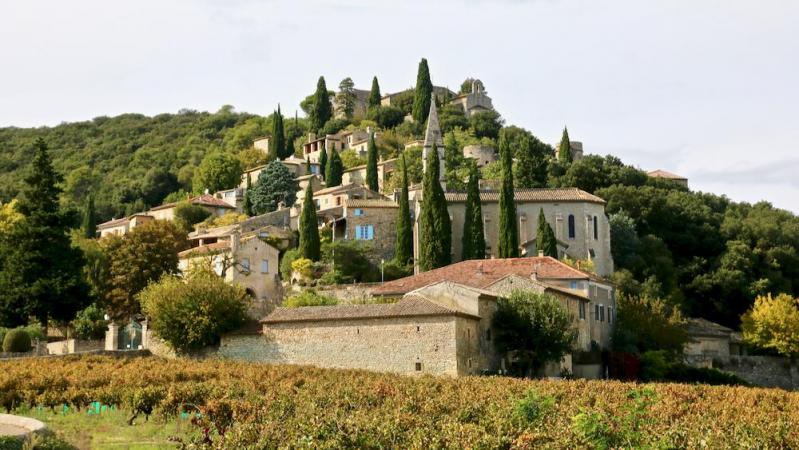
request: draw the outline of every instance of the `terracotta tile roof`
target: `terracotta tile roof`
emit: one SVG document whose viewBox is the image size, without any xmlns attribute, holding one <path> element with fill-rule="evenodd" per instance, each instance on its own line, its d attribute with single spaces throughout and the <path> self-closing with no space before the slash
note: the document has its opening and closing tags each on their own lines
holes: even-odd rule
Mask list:
<svg viewBox="0 0 799 450">
<path fill-rule="evenodd" d="M 97 228 L 100 229 L 112 228 L 123 225 L 128 222 L 128 218 L 124 217 L 118 219 L 114 219 L 97 225 Z"/>
<path fill-rule="evenodd" d="M 345 201 L 345 206 L 352 208 L 398 208 L 399 206 L 397 203 L 389 200 L 373 199 L 349 199 Z"/>
<path fill-rule="evenodd" d="M 440 281 L 450 281 L 472 287 L 484 289 L 507 275 L 515 274 L 521 277 L 530 278 L 536 272 L 539 279 L 566 279 L 583 280 L 592 279 L 591 275 L 573 268 L 551 257 L 531 257 L 526 258 L 491 259 L 464 261 L 440 268 L 385 283 L 373 291 L 373 295 L 388 295 L 403 294 Z"/>
<path fill-rule="evenodd" d="M 650 177 L 669 179 L 676 180 L 687 180 L 687 178 L 667 171 L 658 169 L 659 170 L 654 170 L 647 173 Z"/>
<path fill-rule="evenodd" d="M 734 331 L 731 329 L 722 325 L 712 322 L 702 318 L 688 318 L 684 326 L 686 333 L 690 336 L 700 336 L 723 337 L 729 337 Z"/>
<path fill-rule="evenodd" d="M 338 192 L 345 192 L 350 190 L 362 188 L 361 184 L 352 183 L 348 183 L 350 184 L 329 187 L 315 191 L 313 196 L 328 194 Z"/>
<path fill-rule="evenodd" d="M 222 241 L 213 243 L 192 248 L 183 251 L 178 254 L 179 258 L 191 257 L 206 254 L 214 253 L 222 251 L 228 249 L 230 245 L 229 241 Z"/>
<path fill-rule="evenodd" d="M 515 189 L 513 198 L 517 201 L 542 202 L 585 202 L 603 204 L 607 203 L 603 199 L 577 188 L 542 188 L 538 189 Z M 482 202 L 499 202 L 500 192 L 495 190 L 489 191 L 480 191 L 480 197 Z M 445 197 L 448 202 L 466 202 L 466 192 L 446 192 Z"/>
<path fill-rule="evenodd" d="M 463 312 L 445 307 L 420 296 L 410 295 L 395 303 L 385 304 L 351 305 L 319 306 L 292 308 L 279 307 L 261 321 L 263 323 L 310 322 L 361 319 L 377 319 L 401 317 L 426 316 L 459 315 L 473 317 Z"/>
<path fill-rule="evenodd" d="M 210 194 L 204 194 L 197 197 L 192 198 L 189 200 L 192 204 L 224 208 L 236 209 L 228 203 Z"/>
</svg>

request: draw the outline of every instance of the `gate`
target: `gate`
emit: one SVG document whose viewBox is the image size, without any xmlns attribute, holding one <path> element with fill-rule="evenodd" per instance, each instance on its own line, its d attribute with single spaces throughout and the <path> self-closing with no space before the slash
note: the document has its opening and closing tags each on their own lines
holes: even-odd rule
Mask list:
<svg viewBox="0 0 799 450">
<path fill-rule="evenodd" d="M 120 329 L 118 350 L 138 350 L 142 343 L 142 328 L 141 324 L 134 320 L 130 320 L 132 321 L 126 326 Z"/>
</svg>

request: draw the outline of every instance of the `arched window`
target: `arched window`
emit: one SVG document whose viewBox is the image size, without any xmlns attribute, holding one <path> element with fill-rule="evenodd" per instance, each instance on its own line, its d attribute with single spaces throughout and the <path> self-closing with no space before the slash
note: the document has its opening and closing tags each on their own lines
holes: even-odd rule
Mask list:
<svg viewBox="0 0 799 450">
<path fill-rule="evenodd" d="M 575 219 L 574 215 L 569 215 L 568 218 L 568 235 L 569 239 L 574 239 L 576 236 L 576 232 Z"/>
<path fill-rule="evenodd" d="M 598 220 L 597 216 L 594 216 L 593 219 L 593 229 L 594 239 L 597 240 L 598 240 Z"/>
</svg>

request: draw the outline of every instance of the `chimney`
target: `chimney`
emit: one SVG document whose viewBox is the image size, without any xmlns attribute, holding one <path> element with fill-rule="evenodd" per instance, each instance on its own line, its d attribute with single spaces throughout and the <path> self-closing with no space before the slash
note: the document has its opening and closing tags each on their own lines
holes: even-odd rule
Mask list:
<svg viewBox="0 0 799 450">
<path fill-rule="evenodd" d="M 483 274 L 484 272 L 483 262 L 481 260 L 477 266 L 477 273 L 479 274 Z"/>
<path fill-rule="evenodd" d="M 544 257 L 544 251 L 542 250 L 538 250 L 538 257 Z"/>
<path fill-rule="evenodd" d="M 207 187 L 205 190 L 204 188 L 204 193 L 205 195 L 209 195 L 210 193 L 209 189 Z"/>
<path fill-rule="evenodd" d="M 230 239 L 230 246 L 231 254 L 235 259 L 235 254 L 236 254 L 239 247 L 240 241 L 240 235 L 238 230 L 236 230 L 232 232 Z"/>
</svg>

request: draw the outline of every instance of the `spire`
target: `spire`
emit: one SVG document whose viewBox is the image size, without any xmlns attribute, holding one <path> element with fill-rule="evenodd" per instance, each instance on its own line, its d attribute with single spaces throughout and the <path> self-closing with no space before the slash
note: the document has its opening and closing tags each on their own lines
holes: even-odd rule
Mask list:
<svg viewBox="0 0 799 450">
<path fill-rule="evenodd" d="M 439 149 L 443 149 L 443 142 L 442 135 L 437 114 L 435 94 L 432 94 L 432 97 L 425 136 L 424 145 L 425 148 L 430 148 L 434 143 Z"/>
</svg>

